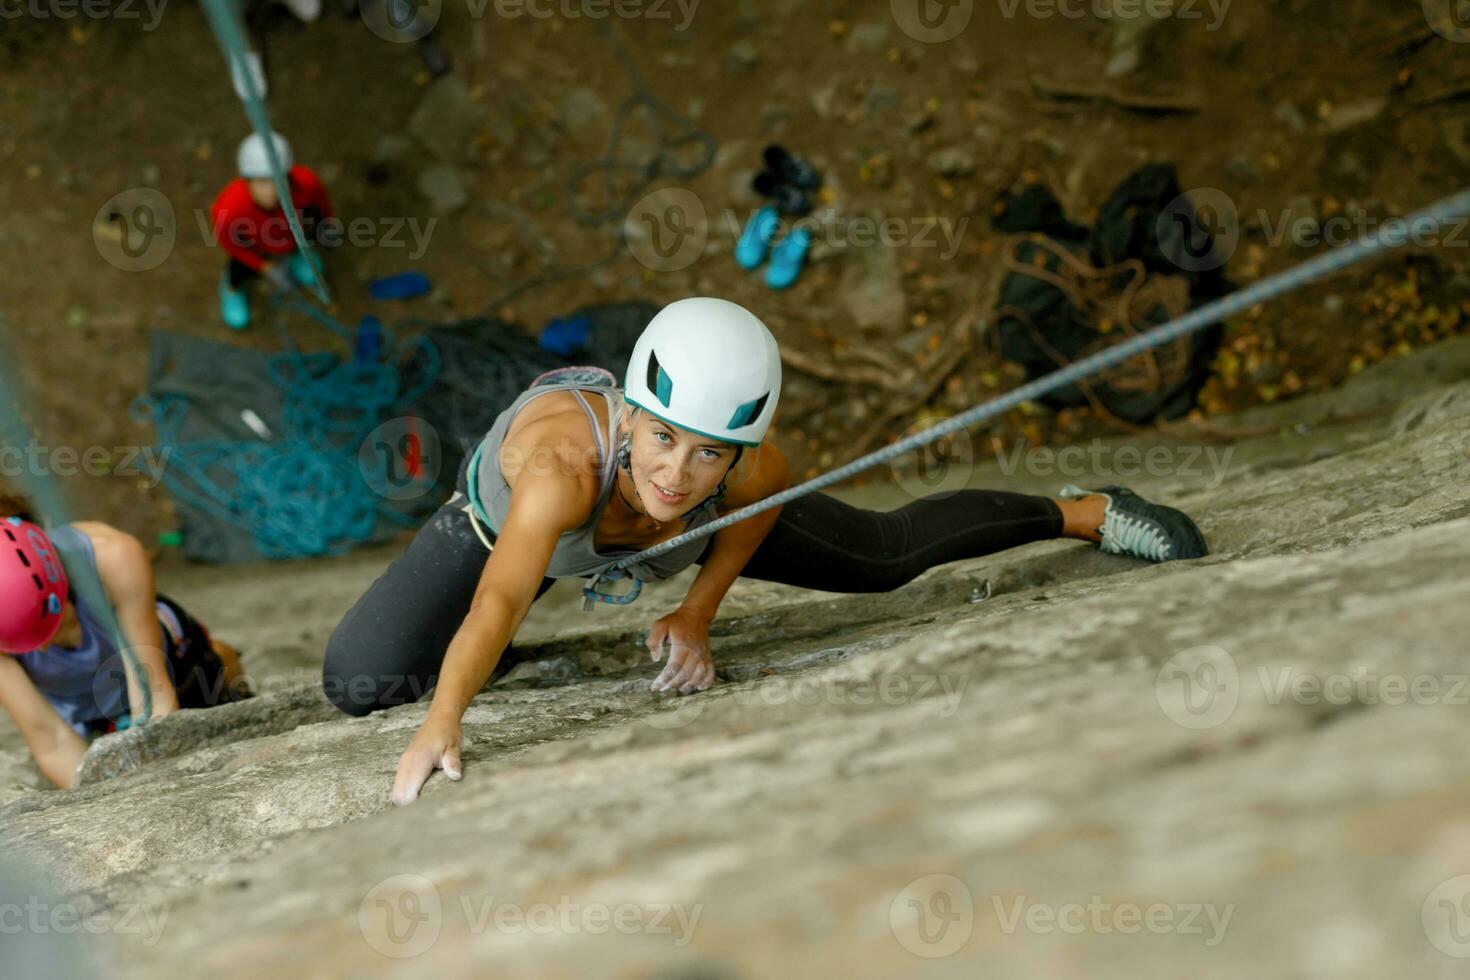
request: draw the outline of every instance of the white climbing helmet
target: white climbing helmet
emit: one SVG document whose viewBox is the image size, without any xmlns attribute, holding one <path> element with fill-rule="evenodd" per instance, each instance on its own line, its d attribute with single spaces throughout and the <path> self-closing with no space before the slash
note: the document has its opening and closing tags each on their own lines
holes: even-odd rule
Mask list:
<svg viewBox="0 0 1470 980">
<path fill-rule="evenodd" d="M 738 304 L 717 298 L 691 298 L 672 303 L 655 316 L 638 339 L 628 365 L 623 394 L 628 402 L 671 424 L 724 441 L 751 446 L 761 443 L 777 408 L 781 383 L 781 361 L 777 342 L 763 322 Z"/>
<path fill-rule="evenodd" d="M 270 178 L 272 173 L 264 141 L 258 133 L 252 133 L 241 142 L 237 155 L 237 168 L 240 175 L 248 179 Z M 289 171 L 293 165 L 292 152 L 289 144 L 279 133 L 271 133 L 276 152 L 285 171 Z"/>
</svg>

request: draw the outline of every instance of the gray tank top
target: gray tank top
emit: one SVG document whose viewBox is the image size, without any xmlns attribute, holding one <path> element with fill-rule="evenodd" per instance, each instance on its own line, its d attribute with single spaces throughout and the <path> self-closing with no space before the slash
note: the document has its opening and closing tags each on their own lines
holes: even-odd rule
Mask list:
<svg viewBox="0 0 1470 980">
<path fill-rule="evenodd" d="M 600 464 L 600 490 L 597 503 L 587 522 L 561 535 L 544 575 L 553 578 L 590 577 L 611 567 L 616 561 L 637 553 L 636 549 L 599 552 L 594 545 L 596 525 L 614 490 L 617 465 L 615 455 L 616 433 L 612 426 L 614 396 L 607 387 L 574 383 L 553 383 L 536 386 L 521 393 L 496 419 L 475 452 L 467 472 L 469 499 L 451 498 L 450 504 L 459 504 L 498 534 L 509 510 L 512 491 L 501 473 L 498 460 L 501 446 L 516 414 L 527 402 L 553 391 L 571 391 L 586 413 L 598 448 Z M 650 559 L 629 564 L 629 571 L 643 581 L 665 580 L 691 566 L 709 542 L 702 538 Z M 716 504 L 709 500 L 696 508 L 683 528 L 686 532 L 716 519 Z M 596 391 L 607 401 L 609 422 L 605 432 L 583 392 Z"/>
</svg>

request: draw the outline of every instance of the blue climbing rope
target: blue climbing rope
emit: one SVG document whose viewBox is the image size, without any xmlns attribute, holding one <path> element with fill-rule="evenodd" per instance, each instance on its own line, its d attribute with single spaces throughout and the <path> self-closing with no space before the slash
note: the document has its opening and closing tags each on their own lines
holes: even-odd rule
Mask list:
<svg viewBox="0 0 1470 980">
<path fill-rule="evenodd" d="M 244 39 L 244 28 L 233 0 L 203 0 L 204 9 L 231 73 L 239 82 L 238 90 L 243 106 L 255 132 L 261 137 L 284 213 L 299 251 L 306 259 L 313 272 L 312 288 L 318 300 L 325 305 L 331 302 L 320 259 L 309 246 L 294 205 L 285 169 L 275 147 L 270 119 L 247 57 L 248 47 Z"/>
<path fill-rule="evenodd" d="M 190 404 L 184 398 L 139 396 L 129 409 L 136 420 L 152 420 L 168 465 L 163 483 L 176 500 L 250 533 L 257 550 L 267 558 L 299 558 L 341 553 L 373 536 L 380 517 L 407 528 L 416 518 L 392 507 L 379 490 L 390 484 L 392 457 L 359 451 L 370 435 L 395 408 L 416 402 L 436 381 L 442 364 L 437 348 L 420 335 L 401 343 L 386 330 L 379 358 L 368 364 L 324 352 L 304 354 L 292 341 L 284 318 L 289 309 L 305 313 L 346 340 L 353 334 L 328 314 L 291 295 L 279 299 L 277 323 L 287 348 L 267 361 L 270 377 L 283 391 L 282 433 L 270 441 L 211 439 L 183 442 L 179 433 Z"/>
<path fill-rule="evenodd" d="M 829 472 L 614 563 L 583 589 L 585 611 L 596 601 L 624 604 L 635 598 L 641 583 L 626 570 L 629 565 L 661 555 L 770 509 L 812 493 L 940 439 L 1100 373 L 1150 349 L 1162 346 L 1272 299 L 1297 290 L 1384 253 L 1404 247 L 1411 243 L 1411 231 L 1427 221 L 1439 226 L 1455 218 L 1470 215 L 1470 190 L 1464 190 L 1406 217 L 1389 220 L 1378 232 L 1186 313 L 1180 317 L 1078 361 L 969 410 Z M 633 593 L 621 596 L 596 591 L 599 583 L 634 577 Z"/>
</svg>

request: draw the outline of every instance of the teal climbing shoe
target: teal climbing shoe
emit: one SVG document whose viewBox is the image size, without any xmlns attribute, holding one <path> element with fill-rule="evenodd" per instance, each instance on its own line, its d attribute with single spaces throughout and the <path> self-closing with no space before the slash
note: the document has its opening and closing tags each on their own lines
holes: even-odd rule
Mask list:
<svg viewBox="0 0 1470 980">
<path fill-rule="evenodd" d="M 288 271 L 291 278 L 298 286 L 307 287 L 314 287 L 318 281 L 310 261 L 302 251 L 291 252 L 287 262 Z"/>
<path fill-rule="evenodd" d="M 1131 556 L 1154 562 L 1199 558 L 1208 555 L 1208 546 L 1197 525 L 1186 515 L 1177 509 L 1151 503 L 1125 487 L 1111 486 L 1091 491 L 1070 484 L 1060 492 L 1063 499 L 1075 499 L 1093 495 L 1103 495 L 1108 501 L 1101 531 L 1102 535 L 1101 550 L 1108 553 Z"/>
<path fill-rule="evenodd" d="M 231 289 L 227 275 L 221 277 L 219 288 L 219 295 L 222 318 L 229 327 L 236 330 L 243 330 L 249 326 L 251 318 L 248 300 L 243 290 Z"/>
<path fill-rule="evenodd" d="M 753 270 L 759 267 L 766 259 L 780 224 L 780 217 L 776 208 L 767 205 L 752 215 L 735 246 L 735 257 L 739 265 L 746 270 Z"/>
<path fill-rule="evenodd" d="M 795 283 L 799 276 L 812 243 L 812 236 L 810 230 L 804 226 L 797 226 L 775 247 L 766 276 L 766 285 L 773 290 L 780 290 L 788 288 Z"/>
</svg>

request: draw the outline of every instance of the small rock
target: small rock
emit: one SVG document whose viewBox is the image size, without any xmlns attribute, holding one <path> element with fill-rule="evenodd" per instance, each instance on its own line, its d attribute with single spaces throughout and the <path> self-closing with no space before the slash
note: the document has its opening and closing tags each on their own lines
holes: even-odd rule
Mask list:
<svg viewBox="0 0 1470 980">
<path fill-rule="evenodd" d="M 958 73 L 968 76 L 976 76 L 980 73 L 981 67 L 980 63 L 976 58 L 969 56 L 960 56 L 953 61 L 954 68 Z"/>
<path fill-rule="evenodd" d="M 382 164 L 392 164 L 400 162 L 409 157 L 413 150 L 413 143 L 410 138 L 401 134 L 385 134 L 378 139 L 373 151 L 372 162 Z"/>
<path fill-rule="evenodd" d="M 1328 112 L 1324 119 L 1327 129 L 1331 132 L 1341 132 L 1370 122 L 1380 117 L 1387 108 L 1388 98 L 1381 96 L 1356 101 L 1336 107 Z"/>
<path fill-rule="evenodd" d="M 936 151 L 928 156 L 927 163 L 928 169 L 936 175 L 955 178 L 972 176 L 976 169 L 976 162 L 972 152 L 961 147 L 948 147 Z"/>
<path fill-rule="evenodd" d="M 863 101 L 863 113 L 870 116 L 882 111 L 898 107 L 901 103 L 901 96 L 897 89 L 881 83 L 874 83 L 869 89 Z"/>
<path fill-rule="evenodd" d="M 161 179 L 161 170 L 156 164 L 144 164 L 141 170 L 141 178 L 143 183 L 149 186 L 156 187 Z"/>
<path fill-rule="evenodd" d="M 476 102 L 462 79 L 453 74 L 442 76 L 426 89 L 411 117 L 409 131 L 440 159 L 452 163 L 459 162 L 467 158 L 473 140 L 489 115 L 485 108 Z"/>
<path fill-rule="evenodd" d="M 570 91 L 562 98 L 559 109 L 559 118 L 563 126 L 569 129 L 583 129 L 603 119 L 607 112 L 607 106 L 597 93 L 587 87 L 579 87 Z"/>
<path fill-rule="evenodd" d="M 1345 307 L 1345 300 L 1341 295 L 1335 294 L 1326 296 L 1323 302 L 1324 309 L 1328 314 L 1335 315 L 1340 314 Z"/>
<path fill-rule="evenodd" d="M 428 198 L 435 213 L 440 214 L 449 214 L 462 208 L 468 203 L 469 195 L 457 170 L 448 164 L 441 163 L 433 165 L 421 172 L 418 183 L 419 190 Z"/>
<path fill-rule="evenodd" d="M 1225 173 L 1238 183 L 1251 184 L 1259 182 L 1263 176 L 1259 167 L 1249 155 L 1240 153 L 1231 157 L 1225 166 Z"/>
<path fill-rule="evenodd" d="M 898 260 L 893 248 L 878 242 L 861 247 L 850 247 L 841 282 L 841 302 L 857 326 L 893 331 L 902 330 L 906 309 L 906 299 Z M 882 225 L 880 216 L 875 219 Z"/>
<path fill-rule="evenodd" d="M 743 39 L 730 45 L 726 52 L 726 61 L 730 68 L 739 72 L 749 72 L 754 70 L 760 62 L 760 54 L 754 43 L 747 39 Z"/>
<path fill-rule="evenodd" d="M 869 52 L 881 49 L 888 41 L 890 34 L 889 24 L 882 21 L 860 23 L 852 27 L 845 40 L 844 45 L 847 51 L 851 53 Z"/>
<path fill-rule="evenodd" d="M 1307 120 L 1301 109 L 1291 102 L 1285 100 L 1276 107 L 1274 115 L 1277 120 L 1285 124 L 1295 133 L 1302 134 L 1306 132 L 1308 128 Z"/>
</svg>

